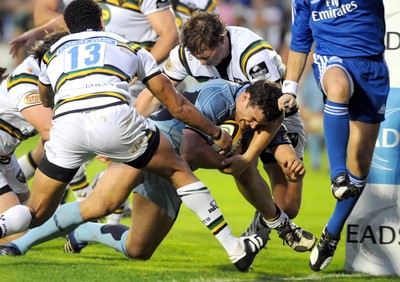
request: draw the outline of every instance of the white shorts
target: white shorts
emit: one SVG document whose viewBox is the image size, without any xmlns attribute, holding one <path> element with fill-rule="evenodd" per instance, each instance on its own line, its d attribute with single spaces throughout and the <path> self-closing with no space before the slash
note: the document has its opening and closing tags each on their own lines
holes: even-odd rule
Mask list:
<svg viewBox="0 0 400 282">
<path fill-rule="evenodd" d="M 296 113 L 284 119 L 283 123 L 286 127 L 288 136 L 295 150 L 297 155 L 300 159 L 304 157 L 304 151 L 306 140 L 306 136 L 304 126 L 302 121 L 300 117 L 300 113 L 298 110 Z"/>
<path fill-rule="evenodd" d="M 82 112 L 72 113 L 56 118 L 53 122 L 53 126 L 50 132 L 50 140 L 45 143 L 46 157 L 52 163 L 61 167 L 71 169 L 77 168 L 97 155 L 102 155 L 116 162 L 129 162 L 135 160 L 145 152 L 148 144 L 147 142 L 151 132 L 156 130 L 155 126 L 148 122 L 130 106 L 125 105 L 112 106 L 100 109 Z"/>
<path fill-rule="evenodd" d="M 2 193 L 1 188 L 8 186 L 17 194 L 25 193 L 29 192 L 29 187 L 26 180 L 25 176 L 22 171 L 18 163 L 16 156 L 12 154 L 11 159 L 9 164 L 0 164 L 0 196 Z"/>
</svg>

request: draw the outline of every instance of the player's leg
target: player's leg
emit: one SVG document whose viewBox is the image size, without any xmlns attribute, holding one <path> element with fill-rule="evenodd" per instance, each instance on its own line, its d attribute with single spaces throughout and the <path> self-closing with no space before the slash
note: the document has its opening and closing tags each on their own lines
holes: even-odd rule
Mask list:
<svg viewBox="0 0 400 282">
<path fill-rule="evenodd" d="M 21 203 L 18 197 L 8 185 L 5 186 L 1 187 L 0 188 L 0 213 L 1 213 L 12 207 L 20 204 Z M 8 236 L 2 239 L 0 239 L 0 245 L 1 245 L 14 239 L 19 237 L 23 234 L 22 233 L 16 234 Z"/>
<path fill-rule="evenodd" d="M 349 102 L 352 92 L 352 82 L 347 72 L 341 67 L 337 65 L 333 65 L 328 67 L 323 74 L 321 83 L 324 91 L 327 95 L 324 110 L 324 132 L 328 157 L 330 165 L 330 171 L 332 183 L 331 187 L 334 197 L 340 200 L 355 196 L 356 192 L 349 184 L 346 165 L 347 159 L 347 154 L 348 142 L 350 133 Z"/>
<path fill-rule="evenodd" d="M 26 179 L 22 172 L 15 155 L 12 155 L 8 160 L 4 158 L 1 164 L 0 162 L 0 213 L 1 213 L 14 206 L 21 204 L 25 204 L 29 201 L 30 191 Z M 0 240 L 0 245 L 19 237 L 22 233 L 12 235 Z"/>
<path fill-rule="evenodd" d="M 276 229 L 280 237 L 291 247 L 295 250 L 301 252 L 308 251 L 312 249 L 316 242 L 316 238 L 310 233 L 300 228 L 291 221 L 283 210 L 278 207 L 274 202 L 272 198 L 271 192 L 267 183 L 261 176 L 256 166 L 256 162 L 245 171 L 245 172 L 240 175 L 235 175 L 235 180 L 240 191 L 245 198 L 259 211 L 262 216 L 256 217 L 254 218 L 258 221 L 256 231 L 267 227 L 270 229 Z"/>
<path fill-rule="evenodd" d="M 2 214 L 2 224 L 0 227 L 0 238 L 4 237 L 8 235 L 15 234 L 40 225 L 50 218 L 56 209 L 63 195 L 67 182 L 63 182 L 63 180 L 57 180 L 50 177 L 45 174 L 39 169 L 36 171 L 32 186 L 32 192 L 27 206 L 21 205 L 17 205 L 9 209 Z M 41 164 L 46 163 L 44 166 L 51 170 L 51 166 L 47 160 Z M 66 171 L 57 166 L 57 173 L 61 173 Z M 60 178 L 68 177 L 68 172 L 67 172 Z M 70 170 L 73 174 L 75 170 Z"/>
<path fill-rule="evenodd" d="M 370 168 L 375 142 L 379 132 L 379 124 L 375 124 L 351 121 L 350 124 L 350 135 L 349 144 L 348 161 L 349 179 L 358 192 L 357 196 L 339 201 L 337 201 L 332 215 L 323 230 L 320 241 L 311 253 L 309 265 L 314 271 L 318 271 L 327 267 L 333 258 L 337 245 L 340 240 L 340 236 L 347 219 L 351 213 L 363 190 L 367 182 L 368 173 Z"/>
<path fill-rule="evenodd" d="M 282 169 L 277 162 L 272 163 L 266 163 L 262 166 L 267 173 L 270 180 L 272 190 L 275 202 L 288 216 L 291 219 L 295 218 L 300 210 L 302 195 L 302 191 L 303 181 L 301 180 L 297 182 L 288 181 L 288 180 Z"/>
<path fill-rule="evenodd" d="M 248 270 L 255 256 L 258 252 L 266 243 L 268 235 L 264 231 L 258 235 L 253 235 L 253 237 L 244 239 L 238 239 L 233 235 L 220 210 L 215 200 L 212 196 L 208 188 L 194 175 L 185 161 L 176 155 L 169 141 L 160 133 L 160 142 L 157 150 L 150 161 L 146 166 L 145 169 L 153 172 L 161 176 L 169 181 L 177 188 L 177 192 L 182 201 L 188 208 L 194 212 L 222 245 L 226 250 L 232 261 L 239 270 L 244 271 Z"/>
<path fill-rule="evenodd" d="M 86 172 L 86 164 L 82 164 L 72 180 L 70 182 L 66 188 L 73 192 L 74 196 L 77 201 L 80 201 L 87 197 L 92 191 L 92 187 L 90 183 L 88 182 Z"/>
<path fill-rule="evenodd" d="M 164 210 L 138 193 L 135 193 L 134 196 L 131 223 L 131 229 L 127 236 L 127 254 L 132 258 L 147 260 L 150 259 L 153 254 L 158 247 L 169 232 L 176 220 L 170 217 L 169 217 L 165 210 Z"/>
<path fill-rule="evenodd" d="M 88 222 L 81 225 L 68 235 L 67 240 L 63 250 L 68 253 L 79 253 L 89 242 L 96 242 L 108 246 L 130 258 L 144 260 L 150 259 L 152 255 L 173 226 L 175 220 L 169 217 L 165 211 L 150 201 L 139 194 L 135 193 L 131 220 L 130 230 L 127 226 L 119 224 L 104 224 Z"/>
<path fill-rule="evenodd" d="M 89 221 L 97 219 L 107 215 L 111 213 L 125 202 L 131 192 L 132 192 L 133 188 L 143 181 L 140 170 L 134 168 L 124 164 L 118 163 L 113 163 L 105 170 L 103 175 L 96 184 L 96 187 L 89 196 L 79 203 L 80 209 L 82 217 L 85 221 Z"/>
<path fill-rule="evenodd" d="M 39 163 L 44 153 L 43 139 L 39 139 L 36 145 L 36 147 L 24 155 L 19 158 L 18 161 L 21 168 L 27 179 L 28 179 L 32 178 Z"/>
<path fill-rule="evenodd" d="M 84 222 L 102 217 L 110 213 L 124 201 L 133 189 L 131 184 L 135 185 L 134 179 L 138 178 L 140 171 L 123 164 L 112 164 L 107 169 L 104 175 L 99 181 L 96 189 L 86 198 L 80 202 L 75 202 L 69 203 L 59 206 L 54 215 L 41 226 L 32 229 L 20 238 L 12 241 L 12 248 L 17 249 L 18 253 L 13 255 L 18 255 L 25 254 L 31 247 L 58 237 L 62 235 L 67 234 Z M 70 179 L 75 175 L 76 170 L 70 173 Z M 35 175 L 35 180 L 38 173 L 42 174 L 39 167 Z M 62 192 L 58 192 L 58 197 L 62 196 Z M 3 248 L 0 253 L 4 253 Z M 66 184 L 62 187 L 65 189 Z M 5 246 L 7 248 L 10 246 Z"/>
<path fill-rule="evenodd" d="M 268 164 L 269 174 L 271 178 L 271 185 L 275 201 L 280 208 L 286 212 L 291 219 L 295 218 L 300 210 L 302 195 L 303 180 L 305 175 L 305 169 L 303 161 L 301 160 L 291 144 L 281 144 L 270 149 L 277 163 L 264 164 L 264 169 Z M 279 164 L 279 169 L 275 166 Z"/>
<path fill-rule="evenodd" d="M 384 119 L 384 109 L 389 91 L 389 76 L 386 64 L 383 59 L 375 58 L 372 59 L 362 58 L 343 59 L 343 64 L 346 68 L 346 77 L 351 85 L 347 87 L 353 88 L 353 81 L 357 83 L 354 87 L 356 91 L 350 102 L 349 115 L 351 120 L 349 124 L 349 137 L 347 149 L 347 177 L 346 181 L 351 188 L 355 191 L 355 197 L 337 201 L 334 212 L 324 229 L 320 240 L 317 246 L 312 252 L 310 258 L 309 265 L 312 270 L 318 271 L 327 267 L 332 259 L 346 220 L 350 214 L 366 184 L 375 145 L 379 130 L 380 124 Z M 347 73 L 347 72 L 351 72 L 353 79 Z M 344 67 L 341 71 L 344 73 Z"/>
</svg>

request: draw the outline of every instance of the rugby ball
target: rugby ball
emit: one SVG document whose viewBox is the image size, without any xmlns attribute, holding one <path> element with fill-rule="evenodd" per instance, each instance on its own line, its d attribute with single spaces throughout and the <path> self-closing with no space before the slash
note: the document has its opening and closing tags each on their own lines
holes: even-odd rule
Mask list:
<svg viewBox="0 0 400 282">
<path fill-rule="evenodd" d="M 231 157 L 240 145 L 242 140 L 242 131 L 239 125 L 233 120 L 226 120 L 226 121 L 219 125 L 221 129 L 227 131 L 232 137 L 232 147 L 230 152 L 226 153 L 225 152 L 225 156 Z"/>
</svg>

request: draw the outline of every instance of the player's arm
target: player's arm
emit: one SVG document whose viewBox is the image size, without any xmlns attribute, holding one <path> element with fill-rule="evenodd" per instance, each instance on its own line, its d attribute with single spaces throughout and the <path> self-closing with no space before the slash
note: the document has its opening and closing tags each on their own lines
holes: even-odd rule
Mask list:
<svg viewBox="0 0 400 282">
<path fill-rule="evenodd" d="M 35 27 L 41 26 L 45 24 L 51 20 L 59 16 L 60 14 L 57 10 L 59 5 L 62 0 L 36 0 L 36 2 L 34 10 L 34 23 Z"/>
<path fill-rule="evenodd" d="M 46 108 L 41 104 L 36 105 L 31 107 L 28 107 L 22 110 L 21 113 L 28 122 L 37 130 L 40 135 L 42 139 L 46 141 L 49 140 L 49 133 L 50 129 L 52 126 L 52 111 L 50 108 Z M 39 93 L 37 93 L 37 96 L 39 96 Z"/>
<path fill-rule="evenodd" d="M 222 161 L 221 165 L 226 168 L 220 171 L 225 173 L 235 175 L 239 175 L 243 173 L 246 169 L 260 154 L 264 150 L 274 137 L 278 131 L 283 121 L 284 117 L 283 112 L 281 117 L 276 120 L 265 125 L 258 125 L 256 129 L 253 137 L 247 149 L 243 154 L 239 155 L 235 155 L 229 158 Z"/>
<path fill-rule="evenodd" d="M 311 15 L 311 11 L 305 2 L 300 0 L 294 0 L 292 7 L 292 36 L 290 45 L 290 49 L 288 57 L 286 78 L 282 86 L 282 91 L 284 95 L 278 100 L 278 105 L 279 109 L 284 110 L 288 107 L 290 108 L 294 106 L 296 102 L 296 98 L 298 83 L 303 72 L 307 59 L 308 53 L 310 52 L 313 42 L 312 32 L 309 26 L 309 22 Z"/>
<path fill-rule="evenodd" d="M 291 50 L 289 51 L 288 60 L 286 78 L 284 82 L 282 88 L 283 96 L 278 99 L 278 106 L 280 110 L 284 111 L 287 107 L 291 108 L 296 104 L 297 86 L 304 69 L 307 59 L 308 53 L 296 52 Z"/>
<path fill-rule="evenodd" d="M 189 128 L 185 128 L 183 134 L 180 150 L 181 157 L 185 160 L 191 165 L 196 167 L 214 169 L 222 169 L 223 167 L 220 163 L 227 158 L 223 155 L 217 153 L 217 151 L 212 148 L 207 140 L 197 132 Z"/>
<path fill-rule="evenodd" d="M 159 37 L 157 41 L 151 50 L 151 53 L 156 60 L 159 65 L 161 63 L 168 57 L 169 51 L 179 44 L 179 33 L 174 14 L 171 8 L 152 13 L 147 15 L 147 18 Z"/>
<path fill-rule="evenodd" d="M 19 36 L 13 39 L 9 42 L 10 46 L 10 53 L 13 58 L 17 56 L 20 48 L 23 47 L 27 48 L 33 45 L 35 41 L 44 38 L 45 35 L 57 29 L 58 28 L 66 26 L 62 16 L 61 15 L 51 20 L 45 24 L 29 30 L 25 32 Z"/>
<path fill-rule="evenodd" d="M 45 85 L 40 81 L 38 82 L 40 97 L 40 99 L 44 107 L 48 107 L 52 108 L 54 105 L 54 92 L 50 85 Z"/>
<path fill-rule="evenodd" d="M 160 101 L 155 97 L 154 96 L 149 89 L 145 88 L 138 96 L 134 103 L 134 105 L 138 112 L 145 117 L 147 117 L 156 110 L 159 105 L 160 105 Z M 171 80 L 172 83 L 174 87 L 178 85 L 180 83 L 179 82 Z"/>
<path fill-rule="evenodd" d="M 227 151 L 231 148 L 232 137 L 226 131 L 222 130 L 218 126 L 214 124 L 207 118 L 191 103 L 183 96 L 176 91 L 171 82 L 164 74 L 161 73 L 152 77 L 146 81 L 146 86 L 161 103 L 165 105 L 173 116 L 179 120 L 211 136 L 215 140 L 215 144 Z"/>
</svg>

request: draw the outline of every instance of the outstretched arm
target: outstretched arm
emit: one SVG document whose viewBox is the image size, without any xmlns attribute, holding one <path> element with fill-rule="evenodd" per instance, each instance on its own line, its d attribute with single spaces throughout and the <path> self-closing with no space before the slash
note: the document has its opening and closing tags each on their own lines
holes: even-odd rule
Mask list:
<svg viewBox="0 0 400 282">
<path fill-rule="evenodd" d="M 280 110 L 284 111 L 288 108 L 292 108 L 296 103 L 297 85 L 303 72 L 307 59 L 308 53 L 303 53 L 297 52 L 290 50 L 288 57 L 287 69 L 286 78 L 283 84 L 282 88 L 283 96 L 279 98 L 278 102 L 278 106 Z"/>
<path fill-rule="evenodd" d="M 27 48 L 33 45 L 35 41 L 43 38 L 46 34 L 51 32 L 65 25 L 62 15 L 61 15 L 53 19 L 44 25 L 37 27 L 27 31 L 21 35 L 13 39 L 9 42 L 10 46 L 10 53 L 14 59 L 18 54 L 19 49 L 23 47 Z"/>
<path fill-rule="evenodd" d="M 215 125 L 206 117 L 191 103 L 183 96 L 176 91 L 171 82 L 164 74 L 159 74 L 148 80 L 146 85 L 153 94 L 161 103 L 165 105 L 173 116 L 179 120 L 197 129 L 214 138 L 216 144 L 224 150 L 230 151 L 232 139 L 228 132 L 221 130 L 219 126 Z"/>
<path fill-rule="evenodd" d="M 153 56 L 158 64 L 162 63 L 168 57 L 170 50 L 174 48 L 179 42 L 179 33 L 178 28 L 176 24 L 175 17 L 171 9 L 167 9 L 161 11 L 149 14 L 147 17 L 151 25 L 156 32 L 159 37 L 150 52 Z"/>
</svg>

